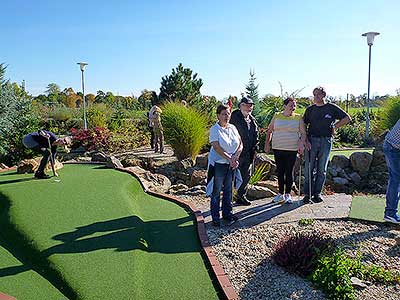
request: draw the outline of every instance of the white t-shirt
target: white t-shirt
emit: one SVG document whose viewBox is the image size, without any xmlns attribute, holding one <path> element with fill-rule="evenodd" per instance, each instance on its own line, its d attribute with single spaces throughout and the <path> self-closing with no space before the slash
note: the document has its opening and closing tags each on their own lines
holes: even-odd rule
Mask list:
<svg viewBox="0 0 400 300">
<path fill-rule="evenodd" d="M 217 123 L 211 127 L 210 131 L 210 135 L 209 139 L 210 143 L 217 141 L 222 149 L 227 153 L 231 155 L 235 153 L 239 146 L 241 141 L 240 136 L 235 126 L 229 123 L 228 123 L 226 128 L 222 127 Z M 211 149 L 212 154 L 217 156 L 214 162 L 228 164 L 231 163 L 226 159 L 222 157 L 217 153 L 213 147 Z"/>
</svg>

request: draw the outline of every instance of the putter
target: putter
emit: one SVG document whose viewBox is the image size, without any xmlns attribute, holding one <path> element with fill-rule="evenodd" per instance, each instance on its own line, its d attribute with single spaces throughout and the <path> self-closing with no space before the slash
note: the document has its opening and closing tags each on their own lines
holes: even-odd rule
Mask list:
<svg viewBox="0 0 400 300">
<path fill-rule="evenodd" d="M 47 137 L 49 147 L 50 155 L 51 166 L 54 178 L 55 177 L 56 177 L 58 178 L 54 180 L 54 181 L 59 182 L 61 181 L 58 177 L 58 175 L 55 171 L 54 160 L 53 154 L 51 148 L 50 137 Z"/>
<path fill-rule="evenodd" d="M 302 200 L 301 199 L 301 171 L 302 165 L 301 156 L 298 152 L 297 156 L 299 159 L 300 160 L 299 165 L 299 176 L 298 174 L 299 178 L 298 191 L 298 201 Z"/>
<path fill-rule="evenodd" d="M 315 203 L 312 200 L 312 196 L 311 198 L 312 192 L 312 179 L 311 174 L 312 176 L 311 165 L 311 152 L 309 149 L 308 154 L 308 168 L 309 184 L 309 191 L 310 203 Z"/>
</svg>

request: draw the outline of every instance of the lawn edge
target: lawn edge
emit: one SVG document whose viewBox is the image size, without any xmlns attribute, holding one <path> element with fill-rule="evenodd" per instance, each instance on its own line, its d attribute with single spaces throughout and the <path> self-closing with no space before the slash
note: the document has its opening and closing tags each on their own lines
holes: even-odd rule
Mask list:
<svg viewBox="0 0 400 300">
<path fill-rule="evenodd" d="M 124 172 L 129 174 L 135 177 L 140 183 L 145 193 L 154 196 L 167 200 L 174 202 L 186 208 L 191 211 L 194 215 L 196 220 L 197 230 L 198 235 L 203 253 L 205 256 L 208 263 L 211 267 L 212 272 L 217 280 L 219 287 L 223 293 L 224 299 L 229 300 L 239 300 L 239 297 L 233 286 L 220 263 L 215 255 L 209 242 L 206 230 L 203 216 L 200 210 L 193 204 L 185 201 L 177 197 L 170 195 L 162 193 L 152 191 L 146 188 L 140 178 L 135 172 L 130 169 L 126 168 L 115 168 L 116 170 Z"/>
</svg>

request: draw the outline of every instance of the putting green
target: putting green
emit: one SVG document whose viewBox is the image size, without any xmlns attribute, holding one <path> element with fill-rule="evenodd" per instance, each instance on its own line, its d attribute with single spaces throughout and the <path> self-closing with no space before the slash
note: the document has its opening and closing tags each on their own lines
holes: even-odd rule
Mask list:
<svg viewBox="0 0 400 300">
<path fill-rule="evenodd" d="M 57 273 L 67 288 L 71 289 L 78 299 L 218 299 L 218 294 L 200 253 L 200 246 L 197 236 L 194 218 L 183 208 L 171 202 L 145 194 L 138 181 L 128 174 L 98 166 L 78 165 L 67 165 L 60 172 L 61 181 L 31 179 L 31 175 L 18 175 L 14 173 L 0 174 L 0 201 L 4 202 L 0 207 L 0 227 L 5 226 L 11 228 L 3 237 L 9 245 L 15 244 L 15 251 L 30 252 L 42 266 L 52 271 L 49 280 L 57 281 Z M 24 286 L 17 286 L 8 293 L 15 294 L 20 290 L 24 290 Z M 55 299 L 53 296 L 33 298 L 17 298 L 22 299 Z M 0 274 L 0 288 L 4 279 Z M 2 266 L 1 271 L 10 266 Z"/>
<path fill-rule="evenodd" d="M 355 196 L 352 200 L 352 204 L 349 217 L 355 219 L 379 222 L 384 222 L 383 219 L 386 202 L 385 196 L 370 196 Z"/>
</svg>

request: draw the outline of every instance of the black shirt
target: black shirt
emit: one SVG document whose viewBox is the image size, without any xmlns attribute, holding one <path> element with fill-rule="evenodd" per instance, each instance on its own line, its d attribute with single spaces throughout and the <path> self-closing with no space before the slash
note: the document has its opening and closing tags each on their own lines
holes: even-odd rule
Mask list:
<svg viewBox="0 0 400 300">
<path fill-rule="evenodd" d="M 340 120 L 346 117 L 347 115 L 343 110 L 336 105 L 331 103 L 327 103 L 321 106 L 314 104 L 308 107 L 307 108 L 304 115 L 304 122 L 307 128 L 307 132 L 308 136 L 325 137 L 332 137 L 332 128 L 336 120 Z"/>
<path fill-rule="evenodd" d="M 43 136 L 39 134 L 39 131 L 38 131 L 30 134 L 34 140 L 38 143 L 41 148 L 47 148 L 49 147 L 49 143 L 46 137 Z M 50 144 L 52 145 L 52 143 L 58 139 L 56 135 L 53 133 L 49 131 L 45 130 L 42 130 L 49 135 Z M 52 146 L 52 148 L 56 149 L 56 146 Z"/>
</svg>

